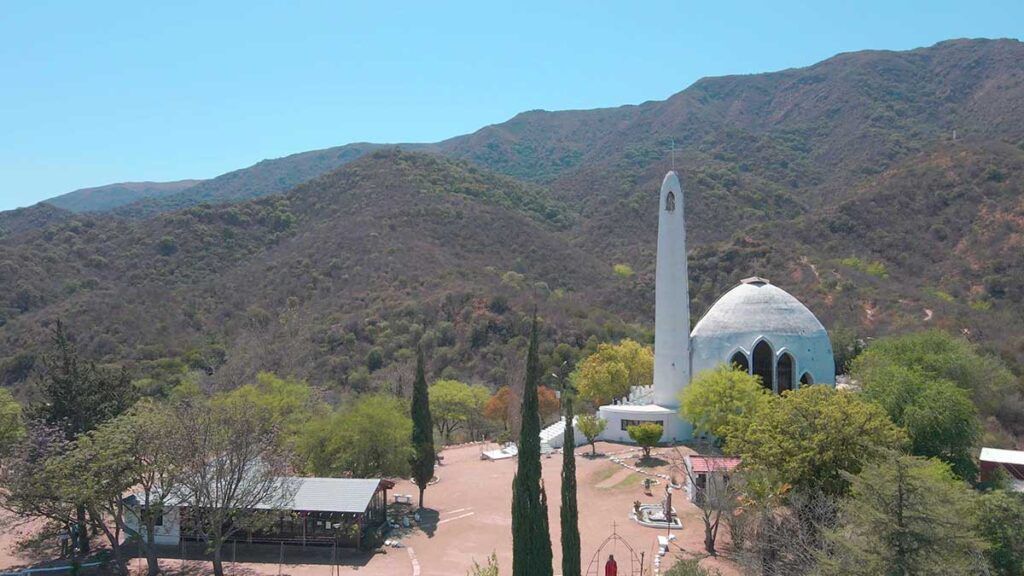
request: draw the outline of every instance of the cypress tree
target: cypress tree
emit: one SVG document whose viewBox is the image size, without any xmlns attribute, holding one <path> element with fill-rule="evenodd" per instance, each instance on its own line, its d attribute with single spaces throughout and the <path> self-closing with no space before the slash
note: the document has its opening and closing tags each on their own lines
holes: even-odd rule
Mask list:
<svg viewBox="0 0 1024 576">
<path fill-rule="evenodd" d="M 413 479 L 419 490 L 419 508 L 423 507 L 424 492 L 434 474 L 436 455 L 433 442 L 433 427 L 429 404 L 429 394 L 425 376 L 424 355 L 420 348 L 418 353 L 411 409 L 411 416 L 413 424 L 412 438 L 413 456 L 411 464 Z"/>
<path fill-rule="evenodd" d="M 578 522 L 577 488 L 575 458 L 575 434 L 573 424 L 573 394 L 568 386 L 564 386 L 562 391 L 566 425 L 563 443 L 563 457 L 560 518 L 561 522 L 562 568 L 562 576 L 581 576 L 581 550 Z"/>
<path fill-rule="evenodd" d="M 549 530 L 546 495 L 541 478 L 540 445 L 540 422 L 538 400 L 538 383 L 541 375 L 538 354 L 538 324 L 535 312 L 531 333 L 527 361 L 518 452 L 518 466 L 513 482 L 512 517 L 513 547 L 513 576 L 553 576 L 551 543 Z"/>
</svg>

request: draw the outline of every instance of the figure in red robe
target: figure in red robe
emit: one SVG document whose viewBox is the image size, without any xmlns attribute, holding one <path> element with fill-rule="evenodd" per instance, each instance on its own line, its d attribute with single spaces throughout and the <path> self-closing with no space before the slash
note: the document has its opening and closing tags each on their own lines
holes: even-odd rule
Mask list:
<svg viewBox="0 0 1024 576">
<path fill-rule="evenodd" d="M 617 564 L 615 560 L 613 555 L 609 555 L 608 561 L 606 562 L 605 569 L 605 576 L 617 576 Z"/>
</svg>

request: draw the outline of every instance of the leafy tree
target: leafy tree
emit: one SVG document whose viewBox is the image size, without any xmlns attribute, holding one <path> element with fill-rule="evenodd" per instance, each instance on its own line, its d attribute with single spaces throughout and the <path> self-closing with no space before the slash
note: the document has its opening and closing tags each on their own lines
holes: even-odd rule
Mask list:
<svg viewBox="0 0 1024 576">
<path fill-rule="evenodd" d="M 312 390 L 308 384 L 302 381 L 281 378 L 271 373 L 264 372 L 257 375 L 256 384 L 247 384 L 217 397 L 215 401 L 231 403 L 237 402 L 254 404 L 269 416 L 273 424 L 281 429 L 282 440 L 288 443 L 294 443 L 306 423 L 323 411 L 323 407 L 315 401 Z"/>
<path fill-rule="evenodd" d="M 199 402 L 183 404 L 175 415 L 175 427 L 171 432 L 176 440 L 175 452 L 182 466 L 180 485 L 190 512 L 188 529 L 192 530 L 205 541 L 211 554 L 215 576 L 223 576 L 222 547 L 240 531 L 261 529 L 277 522 L 279 512 L 291 500 L 296 487 L 282 478 L 288 467 L 287 452 L 283 449 L 269 409 L 252 402 Z"/>
<path fill-rule="evenodd" d="M 977 522 L 970 490 L 952 474 L 947 465 L 938 461 L 892 453 L 888 457 L 864 466 L 860 473 L 851 476 L 849 497 L 842 503 L 839 527 L 828 535 L 833 554 L 823 558 L 821 566 L 823 574 L 862 575 L 866 576 L 949 575 L 983 574 L 987 571 L 982 558 L 983 543 L 977 535 Z"/>
<path fill-rule="evenodd" d="M 538 409 L 542 424 L 556 420 L 561 408 L 560 402 L 557 395 L 554 390 L 545 386 L 538 386 Z"/>
<path fill-rule="evenodd" d="M 1024 573 L 1024 495 L 1005 491 L 995 491 L 981 495 L 977 502 L 978 508 L 977 514 L 980 535 L 988 545 L 985 552 L 994 573 L 1000 576 L 1019 576 Z"/>
<path fill-rule="evenodd" d="M 422 349 L 417 354 L 416 374 L 413 387 L 413 395 L 411 407 L 411 415 L 412 425 L 411 438 L 412 456 L 410 462 L 414 481 L 419 489 L 419 507 L 422 508 L 424 493 L 430 481 L 433 477 L 436 457 L 433 439 L 433 429 L 431 409 L 428 386 L 426 382 L 424 360 Z"/>
<path fill-rule="evenodd" d="M 74 441 L 79 435 L 93 430 L 99 425 L 125 412 L 137 400 L 137 393 L 125 369 L 116 371 L 98 368 L 95 363 L 81 359 L 76 348 L 61 322 L 57 322 L 52 334 L 52 350 L 43 357 L 43 368 L 39 390 L 40 402 L 34 409 L 37 417 L 62 430 L 67 441 Z M 83 528 L 80 532 L 79 547 L 84 553 L 89 550 L 89 531 Z M 79 526 L 86 526 L 86 511 L 84 506 L 77 506 L 77 521 Z"/>
<path fill-rule="evenodd" d="M 392 476 L 405 476 L 409 471 L 409 464 L 413 454 L 411 443 L 412 426 L 408 403 L 394 396 L 381 394 L 360 397 L 351 405 L 335 411 L 325 418 L 319 418 L 309 422 L 302 432 L 297 450 L 308 472 L 318 476 L 339 476 L 347 472 L 357 477 Z"/>
<path fill-rule="evenodd" d="M 1014 376 L 999 359 L 980 354 L 970 342 L 938 330 L 933 330 L 905 335 L 882 338 L 874 342 L 852 362 L 851 373 L 855 379 L 862 382 L 870 382 L 877 379 L 877 372 L 894 366 L 918 370 L 928 377 L 950 381 L 969 392 L 979 410 L 987 414 L 997 414 L 1008 395 L 1019 391 L 1019 386 Z"/>
<path fill-rule="evenodd" d="M 22 410 L 20 405 L 6 388 L 0 388 L 0 468 L 5 458 L 11 456 L 16 445 L 25 436 L 25 428 L 22 416 Z"/>
<path fill-rule="evenodd" d="M 549 529 L 546 496 L 541 476 L 540 447 L 540 421 L 537 390 L 541 376 L 538 354 L 538 320 L 534 315 L 526 367 L 526 379 L 523 391 L 522 421 L 519 438 L 517 470 L 513 482 L 512 515 L 513 559 L 512 576 L 552 576 L 553 571 L 551 543 Z"/>
<path fill-rule="evenodd" d="M 574 373 L 573 378 L 582 398 L 596 404 L 605 404 L 628 395 L 632 387 L 649 385 L 653 377 L 653 351 L 648 347 L 643 346 L 632 340 L 626 339 L 618 344 L 599 344 L 597 351 L 582 362 Z"/>
<path fill-rule="evenodd" d="M 858 473 L 864 464 L 885 451 L 903 447 L 906 441 L 905 433 L 894 425 L 879 406 L 861 398 L 855 393 L 834 390 L 828 386 L 816 385 L 787 392 L 767 409 L 749 416 L 750 421 L 741 426 L 730 426 L 725 445 L 725 452 L 742 457 L 744 469 L 776 474 L 782 482 L 813 491 L 820 490 L 827 494 L 843 494 L 849 485 L 843 472 Z"/>
<path fill-rule="evenodd" d="M 482 413 L 490 399 L 490 395 L 486 387 L 479 385 L 472 386 L 456 380 L 438 380 L 429 387 L 430 411 L 435 427 L 446 443 L 450 442 L 451 434 L 459 429 L 472 427 Z"/>
<path fill-rule="evenodd" d="M 595 415 L 589 414 L 582 414 L 577 419 L 577 426 L 582 434 L 586 437 L 589 444 L 591 445 L 592 451 L 591 455 L 596 457 L 596 440 L 607 426 L 607 421 Z"/>
<path fill-rule="evenodd" d="M 563 456 L 560 519 L 561 523 L 562 576 L 581 576 L 581 549 L 578 519 L 577 484 L 576 475 L 574 414 L 573 409 L 574 391 L 567 385 L 562 394 L 566 424 L 563 439 Z"/>
<path fill-rule="evenodd" d="M 642 447 L 645 460 L 650 457 L 651 449 L 660 442 L 663 432 L 663 426 L 660 424 L 649 422 L 639 424 L 627 427 L 627 433 L 632 440 Z"/>
<path fill-rule="evenodd" d="M 752 415 L 769 405 L 774 397 L 760 384 L 759 377 L 723 365 L 714 369 L 698 373 L 680 395 L 680 412 L 684 419 L 692 423 L 697 431 L 709 433 L 721 440 L 725 438 L 729 424 L 739 425 L 752 421 Z"/>
<path fill-rule="evenodd" d="M 879 404 L 885 409 L 892 421 L 906 430 L 911 442 L 910 449 L 913 454 L 926 457 L 937 457 L 950 464 L 962 479 L 973 479 L 978 471 L 972 455 L 973 448 L 980 435 L 980 427 L 976 410 L 967 391 L 946 380 L 929 375 L 918 368 L 887 364 L 871 368 L 867 378 L 861 382 L 865 397 Z"/>
<path fill-rule="evenodd" d="M 503 430 L 508 430 L 511 419 L 511 405 L 515 395 L 509 386 L 502 386 L 488 401 L 484 408 L 484 414 L 487 419 L 501 425 Z"/>
<path fill-rule="evenodd" d="M 36 419 L 28 424 L 25 435 L 13 448 L 6 466 L 0 468 L 3 489 L 0 493 L 0 506 L 20 517 L 44 518 L 66 528 L 80 520 L 84 521 L 84 506 L 78 511 L 74 501 L 62 495 L 63 478 L 55 473 L 60 471 L 49 464 L 68 451 L 72 445 L 65 437 L 64 430 Z"/>
</svg>

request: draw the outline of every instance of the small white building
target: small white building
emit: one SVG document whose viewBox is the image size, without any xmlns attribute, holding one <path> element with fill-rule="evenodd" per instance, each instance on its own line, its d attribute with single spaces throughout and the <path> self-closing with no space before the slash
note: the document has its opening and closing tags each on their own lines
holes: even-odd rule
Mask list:
<svg viewBox="0 0 1024 576">
<path fill-rule="evenodd" d="M 714 499 L 716 494 L 725 489 L 730 479 L 732 473 L 741 462 L 740 458 L 732 457 L 720 457 L 700 455 L 686 455 L 685 460 L 685 465 L 687 469 L 686 488 L 689 500 L 699 504 L 705 498 L 710 497 Z"/>
</svg>

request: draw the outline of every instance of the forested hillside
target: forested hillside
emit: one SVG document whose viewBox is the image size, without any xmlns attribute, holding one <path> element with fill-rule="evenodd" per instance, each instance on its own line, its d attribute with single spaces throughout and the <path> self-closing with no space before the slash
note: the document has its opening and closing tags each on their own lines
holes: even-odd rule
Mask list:
<svg viewBox="0 0 1024 576">
<path fill-rule="evenodd" d="M 152 386 L 165 386 L 189 368 L 207 370 L 214 385 L 233 387 L 262 368 L 306 378 L 340 392 L 394 384 L 405 375 L 417 343 L 431 349 L 432 371 L 499 386 L 521 367 L 508 364 L 525 333 L 524 319 L 537 304 L 550 332 L 546 362 L 555 365 L 597 342 L 628 335 L 650 342 L 653 303 L 657 189 L 666 169 L 679 170 L 686 193 L 694 319 L 739 278 L 759 274 L 799 296 L 834 332 L 865 337 L 932 326 L 963 334 L 1010 361 L 1019 374 L 1024 361 L 1024 259 L 1024 44 L 1011 40 L 957 40 L 906 52 L 871 51 L 843 54 L 809 67 L 765 74 L 704 79 L 666 100 L 603 110 L 523 113 L 504 123 L 440 143 L 394 147 L 356 144 L 269 160 L 172 193 L 119 207 L 111 214 L 74 215 L 48 207 L 0 214 L 0 358 L 3 382 L 18 385 L 26 379 L 49 322 L 64 316 L 89 355 L 107 362 L 127 362 Z"/>
</svg>

